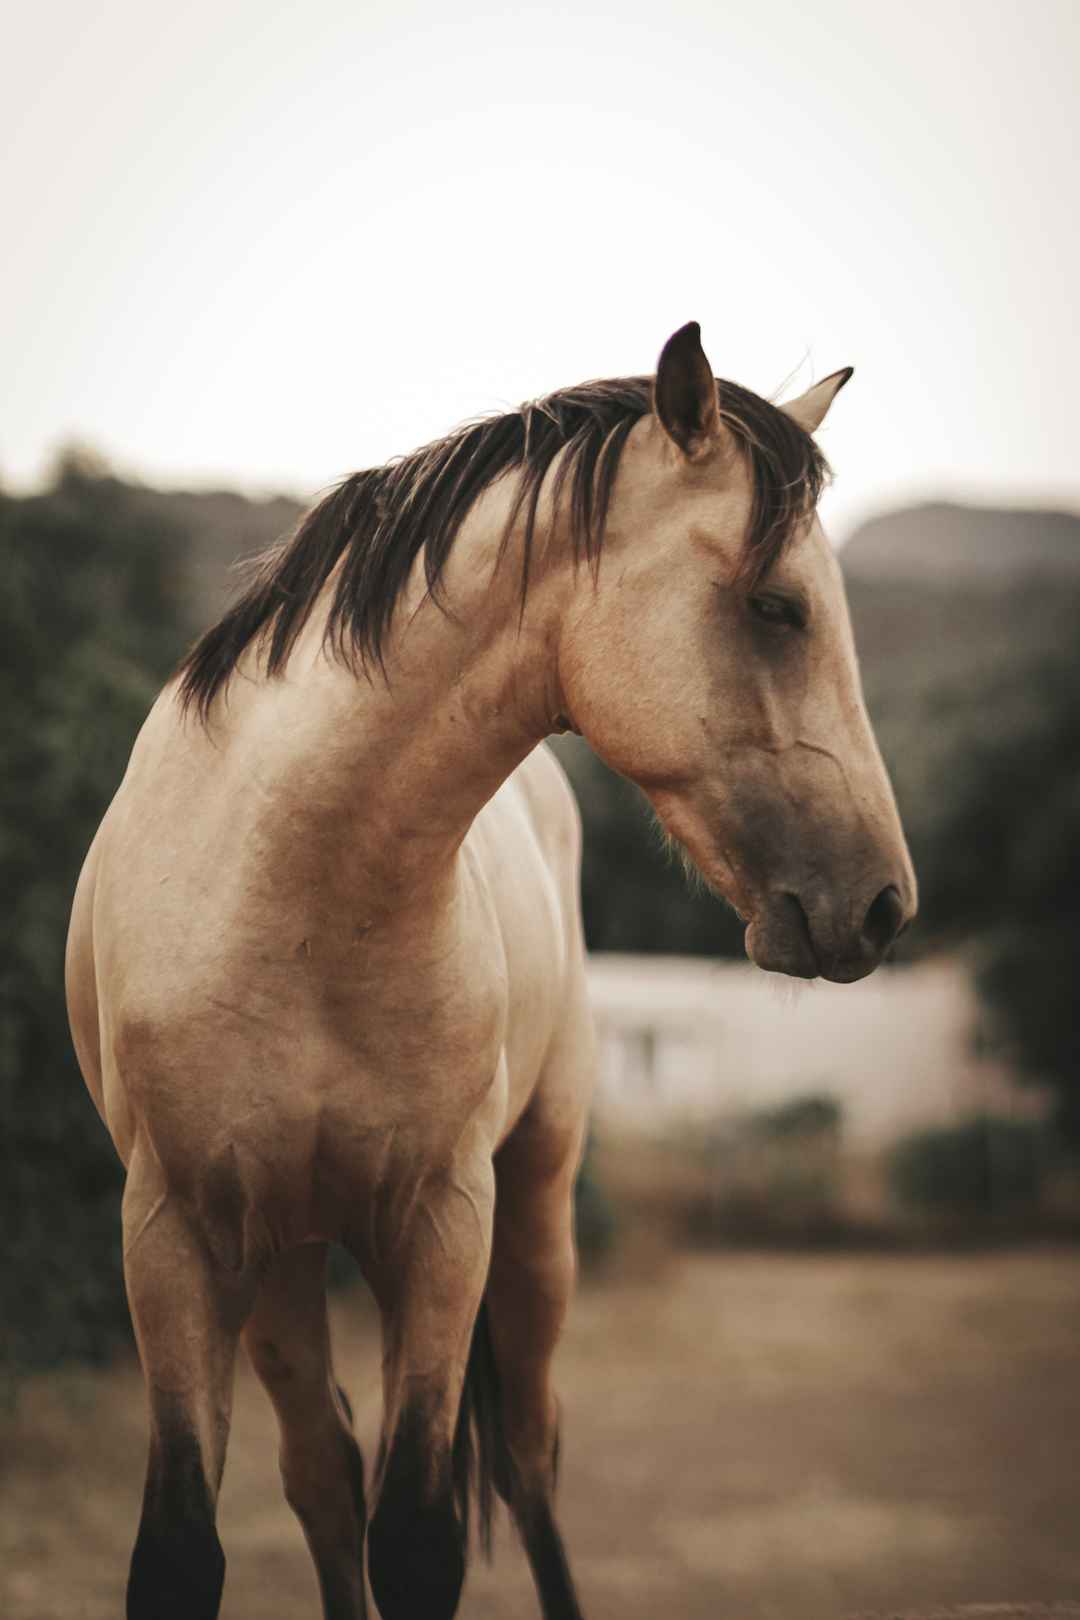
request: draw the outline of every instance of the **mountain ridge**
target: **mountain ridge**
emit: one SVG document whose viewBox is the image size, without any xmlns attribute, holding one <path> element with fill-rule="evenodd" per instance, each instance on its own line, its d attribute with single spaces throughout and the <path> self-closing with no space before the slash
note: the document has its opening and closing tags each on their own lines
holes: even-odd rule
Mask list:
<svg viewBox="0 0 1080 1620">
<path fill-rule="evenodd" d="M 900 507 L 871 517 L 858 526 L 840 552 L 845 573 L 854 578 L 918 582 L 929 586 L 964 581 L 1002 587 L 1029 576 L 1080 578 L 1080 515 L 1056 508 L 982 506 L 941 500 Z"/>
</svg>

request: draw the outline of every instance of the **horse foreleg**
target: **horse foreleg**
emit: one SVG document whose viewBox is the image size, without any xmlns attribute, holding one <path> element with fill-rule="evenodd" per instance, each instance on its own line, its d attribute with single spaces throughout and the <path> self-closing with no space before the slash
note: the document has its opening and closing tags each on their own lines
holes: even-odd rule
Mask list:
<svg viewBox="0 0 1080 1620">
<path fill-rule="evenodd" d="M 150 1429 L 149 1457 L 141 1520 L 131 1563 L 127 1596 L 128 1620 L 214 1620 L 218 1613 L 226 1564 L 214 1523 L 229 1429 L 236 1345 L 250 1298 L 243 1273 L 219 1265 L 190 1211 L 165 1189 L 150 1155 L 135 1154 L 131 1164 L 123 1203 L 124 1265 L 129 1303 L 148 1394 Z"/>
<path fill-rule="evenodd" d="M 273 1403 L 280 1428 L 280 1462 L 285 1495 L 303 1527 L 319 1579 L 325 1620 L 364 1620 L 366 1609 L 363 1573 L 363 1546 L 366 1523 L 362 1456 L 352 1433 L 349 1414 L 332 1372 L 325 1285 L 326 1245 L 304 1245 L 279 1257 L 262 1283 L 245 1331 L 245 1343 L 252 1362 Z"/>
<path fill-rule="evenodd" d="M 425 1181 L 404 1235 L 373 1281 L 384 1320 L 384 1432 L 374 1511 L 368 1536 L 368 1569 L 372 1592 L 382 1620 L 451 1620 L 459 1600 L 466 1565 L 466 1508 L 460 1480 L 455 1480 L 455 1435 L 473 1328 L 484 1289 L 490 1255 L 494 1186 L 491 1158 L 482 1149 L 442 1177 Z"/>
<path fill-rule="evenodd" d="M 576 1266 L 572 1230 L 573 1185 L 580 1148 L 580 1131 L 551 1128 L 525 1121 L 501 1151 L 497 1161 L 497 1214 L 487 1298 L 492 1341 L 499 1380 L 504 1432 L 513 1467 L 509 1493 L 511 1507 L 532 1570 L 545 1620 L 580 1620 L 580 1610 L 553 1507 L 558 1445 L 558 1410 L 550 1379 L 551 1361 L 572 1295 Z"/>
</svg>

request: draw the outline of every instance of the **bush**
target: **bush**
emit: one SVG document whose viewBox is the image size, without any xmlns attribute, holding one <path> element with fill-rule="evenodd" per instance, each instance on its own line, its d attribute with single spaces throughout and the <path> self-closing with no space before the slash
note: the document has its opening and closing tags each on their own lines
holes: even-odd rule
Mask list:
<svg viewBox="0 0 1080 1620">
<path fill-rule="evenodd" d="M 889 1185 L 898 1203 L 926 1214 L 980 1221 L 1006 1217 L 1011 1220 L 1035 1213 L 1040 1206 L 1044 1181 L 1052 1154 L 1044 1126 L 979 1116 L 958 1125 L 920 1131 L 898 1142 L 888 1157 Z"/>
<path fill-rule="evenodd" d="M 843 1122 L 843 1107 L 834 1097 L 823 1094 L 811 1094 L 792 1099 L 774 1108 L 757 1111 L 750 1118 L 747 1128 L 750 1134 L 766 1140 L 791 1141 L 807 1144 L 820 1141 L 824 1138 L 839 1138 Z"/>
<path fill-rule="evenodd" d="M 973 948 L 985 1018 L 981 1035 L 1024 1077 L 1055 1089 L 1058 1133 L 1080 1151 L 1080 1040 L 1074 1009 L 1075 986 L 1080 972 L 1080 641 L 1075 637 L 1076 585 L 1046 584 L 1010 595 L 1024 611 L 1008 635 L 1009 617 L 1002 619 L 997 640 L 985 639 L 1001 657 L 923 690 L 910 686 L 878 697 L 883 748 L 894 766 L 920 884 L 920 919 L 902 946 L 902 953 L 960 944 Z"/>
<path fill-rule="evenodd" d="M 844 1169 L 840 1154 L 843 1119 L 842 1104 L 824 1094 L 807 1094 L 772 1108 L 755 1111 L 733 1122 L 726 1131 L 706 1137 L 698 1148 L 708 1176 L 704 1193 L 687 1201 L 685 1234 L 697 1241 L 755 1241 L 818 1242 L 839 1236 L 849 1224 L 845 1209 Z"/>
<path fill-rule="evenodd" d="M 5 1253 L 0 1289 L 0 1352 L 8 1367 L 43 1366 L 68 1357 L 93 1358 L 105 1354 L 115 1334 L 128 1332 L 120 1259 L 119 1210 L 123 1171 L 82 1083 L 69 1039 L 63 992 L 64 945 L 72 895 L 83 858 L 124 769 L 134 735 L 181 645 L 170 578 L 184 542 L 138 516 L 134 493 L 75 457 L 67 459 L 50 493 L 21 501 L 0 495 L 0 541 L 6 582 L 0 597 L 0 633 L 9 655 L 0 684 L 0 888 L 7 908 L 0 960 L 0 1197 Z"/>
</svg>

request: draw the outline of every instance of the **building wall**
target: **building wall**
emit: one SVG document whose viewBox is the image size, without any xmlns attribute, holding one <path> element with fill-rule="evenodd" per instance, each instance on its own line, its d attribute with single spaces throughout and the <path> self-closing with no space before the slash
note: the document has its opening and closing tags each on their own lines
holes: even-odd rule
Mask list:
<svg viewBox="0 0 1080 1620">
<path fill-rule="evenodd" d="M 843 1103 L 847 1140 L 864 1146 L 880 1144 L 916 1126 L 953 1119 L 984 1110 L 1014 1116 L 1038 1111 L 1042 1100 L 1028 1088 L 1017 1088 L 1003 1064 L 977 1051 L 977 1006 L 969 972 L 962 961 L 950 958 L 902 968 L 884 968 L 857 985 L 805 984 L 762 972 L 747 964 L 687 958 L 602 955 L 590 958 L 589 982 L 601 1043 L 601 1068 L 596 1105 L 598 1115 L 649 1128 L 676 1118 L 704 1117 L 773 1105 L 807 1093 L 827 1093 Z"/>
</svg>

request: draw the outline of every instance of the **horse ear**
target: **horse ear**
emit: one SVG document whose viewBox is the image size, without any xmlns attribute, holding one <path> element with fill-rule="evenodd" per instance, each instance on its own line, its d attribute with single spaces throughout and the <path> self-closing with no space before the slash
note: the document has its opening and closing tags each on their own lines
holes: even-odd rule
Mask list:
<svg viewBox="0 0 1080 1620">
<path fill-rule="evenodd" d="M 654 389 L 654 409 L 668 435 L 688 459 L 699 460 L 710 452 L 720 437 L 720 422 L 715 378 L 700 341 L 700 325 L 691 321 L 674 333 L 665 344 L 659 359 Z"/>
<path fill-rule="evenodd" d="M 811 435 L 821 425 L 835 396 L 853 375 L 854 367 L 847 367 L 835 372 L 818 382 L 798 398 L 782 405 L 780 409 Z"/>
</svg>

